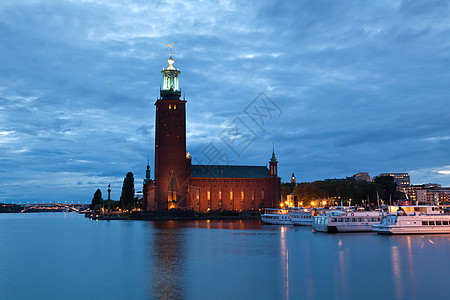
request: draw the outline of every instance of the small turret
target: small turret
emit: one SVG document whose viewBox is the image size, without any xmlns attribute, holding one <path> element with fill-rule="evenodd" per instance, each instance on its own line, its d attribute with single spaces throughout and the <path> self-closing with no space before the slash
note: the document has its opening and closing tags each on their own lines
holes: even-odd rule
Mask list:
<svg viewBox="0 0 450 300">
<path fill-rule="evenodd" d="M 275 155 L 274 151 L 274 147 L 273 150 L 272 156 L 269 163 L 270 167 L 270 176 L 273 177 L 277 177 L 277 166 L 278 162 Z"/>
<path fill-rule="evenodd" d="M 146 178 L 144 180 L 144 184 L 148 183 L 148 182 L 152 181 L 150 177 L 150 169 L 149 160 L 148 160 L 146 168 Z"/>
<path fill-rule="evenodd" d="M 292 181 L 290 182 L 295 184 L 296 182 L 296 180 L 294 172 L 292 172 L 291 180 Z"/>
</svg>

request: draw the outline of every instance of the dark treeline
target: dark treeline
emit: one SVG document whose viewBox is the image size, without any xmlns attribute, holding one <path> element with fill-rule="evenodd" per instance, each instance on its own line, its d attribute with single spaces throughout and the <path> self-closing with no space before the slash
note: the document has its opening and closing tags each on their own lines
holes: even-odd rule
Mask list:
<svg viewBox="0 0 450 300">
<path fill-rule="evenodd" d="M 139 199 L 135 198 L 134 180 L 134 176 L 132 172 L 128 172 L 125 177 L 123 183 L 121 195 L 119 201 L 109 200 L 103 200 L 101 189 L 97 189 L 93 196 L 92 201 L 90 207 L 91 210 L 100 210 L 103 206 L 105 209 L 109 206 L 112 211 L 118 210 L 119 208 L 123 210 L 129 210 L 142 207 L 142 201 L 138 201 Z"/>
<path fill-rule="evenodd" d="M 369 182 L 362 180 L 355 180 L 354 178 L 340 179 L 328 179 L 319 181 L 298 183 L 299 184 L 287 183 L 283 183 L 281 188 L 283 200 L 291 193 L 297 197 L 299 202 L 303 202 L 304 206 L 308 205 L 311 201 L 324 199 L 331 201 L 328 203 L 340 205 L 341 201 L 345 205 L 360 205 L 369 201 L 372 205 L 377 205 L 377 191 L 381 203 L 388 204 L 390 200 L 393 202 L 406 198 L 404 194 L 397 191 L 397 187 L 392 176 L 380 176 L 375 178 L 373 182 Z"/>
</svg>

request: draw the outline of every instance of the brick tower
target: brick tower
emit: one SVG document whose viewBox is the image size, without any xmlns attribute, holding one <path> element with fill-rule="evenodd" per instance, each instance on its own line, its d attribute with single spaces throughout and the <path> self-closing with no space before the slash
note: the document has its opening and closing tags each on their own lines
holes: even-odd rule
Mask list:
<svg viewBox="0 0 450 300">
<path fill-rule="evenodd" d="M 170 56 L 168 60 L 169 66 L 161 71 L 163 75 L 163 84 L 160 90 L 160 98 L 155 102 L 156 110 L 155 143 L 155 171 L 156 189 L 155 193 L 156 201 L 156 210 L 177 209 L 186 207 L 186 203 L 187 181 L 189 177 L 186 155 L 186 123 L 185 100 L 180 100 L 181 92 L 179 85 L 178 76 L 181 72 L 173 67 L 172 51 L 170 51 Z"/>
</svg>

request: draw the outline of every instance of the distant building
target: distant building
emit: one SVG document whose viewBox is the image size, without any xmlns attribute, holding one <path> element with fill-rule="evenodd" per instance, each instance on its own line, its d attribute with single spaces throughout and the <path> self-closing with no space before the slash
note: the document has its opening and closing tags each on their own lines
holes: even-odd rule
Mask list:
<svg viewBox="0 0 450 300">
<path fill-rule="evenodd" d="M 294 174 L 294 172 L 292 172 L 291 181 L 291 183 L 296 184 L 296 178 Z"/>
<path fill-rule="evenodd" d="M 409 198 L 414 204 L 416 201 L 420 204 L 432 204 L 448 202 L 450 194 L 450 188 L 444 188 L 439 184 L 433 184 L 429 183 L 431 184 L 412 185 L 406 190 Z"/>
<path fill-rule="evenodd" d="M 362 172 L 358 173 L 352 176 L 357 180 L 364 180 L 370 182 L 371 180 L 370 176 L 368 172 Z"/>
<path fill-rule="evenodd" d="M 394 181 L 397 185 L 397 190 L 403 192 L 403 190 L 408 188 L 410 185 L 410 175 L 409 177 L 408 173 L 381 173 L 380 176 L 390 176 L 394 178 Z"/>
</svg>

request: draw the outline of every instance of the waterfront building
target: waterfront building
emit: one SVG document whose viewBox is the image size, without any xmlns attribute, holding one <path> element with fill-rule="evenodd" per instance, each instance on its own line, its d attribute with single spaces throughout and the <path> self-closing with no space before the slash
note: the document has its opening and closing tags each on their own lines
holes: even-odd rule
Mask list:
<svg viewBox="0 0 450 300">
<path fill-rule="evenodd" d="M 416 203 L 416 201 L 420 204 L 434 204 L 448 202 L 450 193 L 450 188 L 444 188 L 439 184 L 435 184 L 429 183 L 431 184 L 411 185 L 407 190 L 408 196 L 413 203 Z"/>
<path fill-rule="evenodd" d="M 390 176 L 394 178 L 394 181 L 397 185 L 397 190 L 403 192 L 410 186 L 410 177 L 408 173 L 382 173 L 378 176 Z"/>
<path fill-rule="evenodd" d="M 279 206 L 281 198 L 281 183 L 278 174 L 278 161 L 273 150 L 268 169 L 266 166 L 197 165 L 192 165 L 192 157 L 186 150 L 186 99 L 180 99 L 181 93 L 179 82 L 180 70 L 173 67 L 174 61 L 171 53 L 168 60 L 169 66 L 161 71 L 163 78 L 163 82 L 160 92 L 160 97 L 156 102 L 155 147 L 155 180 L 151 179 L 148 164 L 143 189 L 143 200 L 144 210 L 156 210 L 187 209 L 199 211 L 220 210 L 232 211 L 255 210 L 267 207 Z"/>
<path fill-rule="evenodd" d="M 370 182 L 371 180 L 370 176 L 368 172 L 360 172 L 352 176 L 357 180 L 364 180 Z"/>
</svg>

